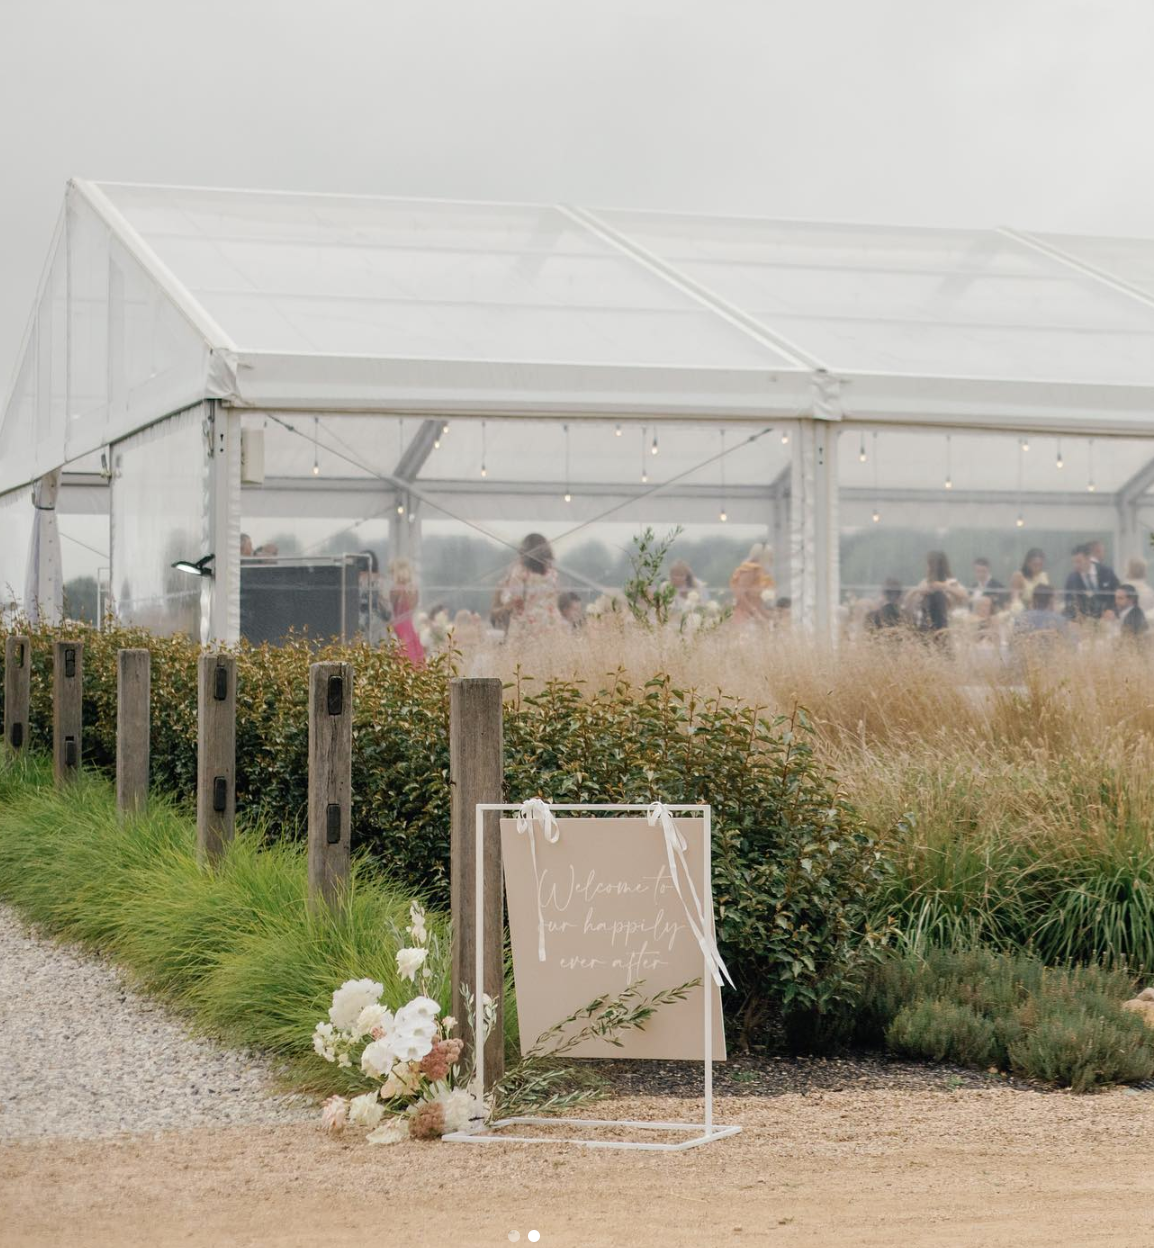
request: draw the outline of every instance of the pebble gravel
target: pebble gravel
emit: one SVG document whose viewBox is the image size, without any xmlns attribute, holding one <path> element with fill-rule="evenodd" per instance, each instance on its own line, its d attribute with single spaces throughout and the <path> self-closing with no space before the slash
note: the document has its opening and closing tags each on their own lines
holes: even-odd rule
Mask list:
<svg viewBox="0 0 1154 1248">
<path fill-rule="evenodd" d="M 86 1139 L 196 1127 L 297 1122 L 317 1116 L 309 1098 L 276 1094 L 270 1065 L 253 1053 L 225 1049 L 208 1040 L 190 1036 L 184 1025 L 161 1006 L 131 989 L 119 968 L 67 945 L 55 943 L 30 932 L 9 907 L 0 906 L 0 1142 L 63 1137 Z"/>
</svg>

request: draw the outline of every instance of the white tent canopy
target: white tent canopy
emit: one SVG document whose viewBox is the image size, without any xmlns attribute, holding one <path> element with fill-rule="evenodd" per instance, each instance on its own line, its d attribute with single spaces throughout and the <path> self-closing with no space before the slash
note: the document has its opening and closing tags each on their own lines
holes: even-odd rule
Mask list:
<svg viewBox="0 0 1154 1248">
<path fill-rule="evenodd" d="M 788 536 L 795 598 L 805 619 L 825 623 L 838 593 L 838 433 L 846 429 L 881 430 L 901 457 L 899 430 L 1124 439 L 1139 452 L 1099 453 L 1100 492 L 1131 512 L 1154 478 L 1139 440 L 1154 434 L 1154 241 L 983 231 L 805 223 L 614 210 L 71 182 L 0 431 L 0 497 L 82 458 L 125 443 L 159 421 L 196 409 L 210 463 L 190 473 L 203 488 L 204 542 L 217 556 L 216 587 L 205 598 L 207 635 L 234 635 L 240 429 L 246 410 L 304 423 L 312 417 L 409 417 L 410 442 L 366 467 L 358 450 L 339 476 L 418 500 L 540 490 L 551 497 L 578 480 L 592 494 L 627 490 L 596 449 L 576 441 L 565 469 L 541 422 L 561 422 L 577 431 L 590 421 L 686 425 L 685 465 L 717 460 L 709 428 L 730 427 L 728 488 L 738 497 L 765 497 L 761 521 L 788 495 Z M 430 470 L 429 449 L 440 419 L 530 420 L 515 480 L 474 480 L 478 451 Z M 796 430 L 784 463 L 737 451 L 742 436 L 770 425 Z M 684 499 L 722 487 L 686 471 L 666 491 Z M 276 474 L 275 488 L 302 493 L 310 473 L 298 466 Z M 864 499 L 880 487 L 866 478 L 848 485 Z M 1005 491 L 1035 488 L 1020 469 Z M 916 499 L 918 473 L 894 486 Z"/>
</svg>

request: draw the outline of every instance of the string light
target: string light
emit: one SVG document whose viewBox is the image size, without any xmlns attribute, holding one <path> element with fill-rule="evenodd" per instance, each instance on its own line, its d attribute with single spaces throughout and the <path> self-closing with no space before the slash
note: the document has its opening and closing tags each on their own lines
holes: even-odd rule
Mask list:
<svg viewBox="0 0 1154 1248">
<path fill-rule="evenodd" d="M 1091 437 L 1088 444 L 1088 479 L 1087 488 L 1088 492 L 1095 492 L 1096 488 L 1094 477 L 1094 462 L 1093 458 L 1094 446 L 1094 441 Z"/>
<path fill-rule="evenodd" d="M 622 436 L 622 427 L 620 423 L 615 424 L 615 436 L 619 438 Z"/>
<path fill-rule="evenodd" d="M 721 502 L 719 514 L 719 520 L 722 524 L 727 522 L 725 467 L 725 429 L 720 429 L 720 437 L 721 455 L 719 460 L 721 495 Z"/>
<path fill-rule="evenodd" d="M 1060 470 L 1064 468 L 1064 463 L 1061 444 L 1061 438 L 1057 438 L 1056 467 Z"/>
<path fill-rule="evenodd" d="M 860 436 L 859 455 L 859 462 L 863 463 L 867 462 L 867 456 L 864 439 L 864 432 Z"/>
<path fill-rule="evenodd" d="M 405 507 L 403 503 L 397 503 L 396 511 L 399 516 L 403 516 L 405 511 Z"/>
<path fill-rule="evenodd" d="M 878 431 L 874 430 L 871 435 L 873 454 L 873 478 L 875 502 L 872 514 L 872 522 L 876 524 L 880 522 L 879 473 L 879 464 L 877 446 Z"/>
<path fill-rule="evenodd" d="M 788 430 L 783 430 L 781 437 L 781 443 L 786 446 L 789 442 L 789 438 L 790 436 Z"/>
<path fill-rule="evenodd" d="M 952 490 L 953 486 L 952 477 L 952 450 L 951 435 L 946 434 L 946 474 L 944 484 L 945 490 Z"/>
<path fill-rule="evenodd" d="M 481 426 L 481 452 L 480 475 L 484 479 L 487 475 L 487 467 L 486 463 L 487 455 L 487 445 L 486 422 L 482 419 Z"/>
<path fill-rule="evenodd" d="M 570 487 L 570 444 L 569 427 L 567 423 L 562 425 L 565 444 L 565 489 L 564 500 L 566 504 L 571 503 L 572 499 Z"/>
<path fill-rule="evenodd" d="M 1022 507 L 1023 477 L 1023 460 L 1024 452 L 1028 450 L 1028 441 L 1024 438 L 1019 441 L 1019 448 L 1017 468 L 1017 488 L 1019 508 L 1015 523 L 1018 528 L 1024 527 L 1025 523 Z"/>
<path fill-rule="evenodd" d="M 649 479 L 647 469 L 645 453 L 645 429 L 642 425 L 641 432 L 641 480 L 642 484 L 647 484 Z"/>
<path fill-rule="evenodd" d="M 319 451 L 318 442 L 319 418 L 314 417 L 314 462 L 312 468 L 312 474 L 318 477 L 320 472 L 319 463 Z"/>
<path fill-rule="evenodd" d="M 651 455 L 656 456 L 659 452 L 657 432 L 655 428 L 651 446 Z"/>
</svg>

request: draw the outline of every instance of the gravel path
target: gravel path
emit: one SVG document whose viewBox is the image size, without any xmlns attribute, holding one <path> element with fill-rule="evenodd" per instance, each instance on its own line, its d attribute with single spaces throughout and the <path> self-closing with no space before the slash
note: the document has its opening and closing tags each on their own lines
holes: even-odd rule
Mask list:
<svg viewBox="0 0 1154 1248">
<path fill-rule="evenodd" d="M 31 935 L 8 907 L 0 906 L 0 1140 L 11 1141 L 60 1136 L 89 1140 L 127 1132 L 142 1134 L 177 1128 L 291 1122 L 315 1117 L 316 1110 L 305 1098 L 274 1095 L 269 1065 L 250 1053 L 223 1049 L 208 1041 L 190 1037 L 182 1024 L 158 1005 L 130 989 L 119 969 L 71 948 Z"/>
</svg>

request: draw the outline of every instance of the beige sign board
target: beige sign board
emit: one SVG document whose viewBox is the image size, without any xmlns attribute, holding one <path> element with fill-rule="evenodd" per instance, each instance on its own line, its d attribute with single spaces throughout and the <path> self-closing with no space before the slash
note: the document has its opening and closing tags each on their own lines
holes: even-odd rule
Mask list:
<svg viewBox="0 0 1154 1248">
<path fill-rule="evenodd" d="M 531 1048 L 541 1034 L 598 996 L 619 993 L 635 981 L 644 979 L 643 996 L 704 977 L 705 985 L 690 990 L 685 1000 L 660 1007 L 644 1029 L 619 1032 L 622 1048 L 599 1039 L 584 1042 L 566 1054 L 580 1057 L 704 1060 L 704 990 L 712 992 L 712 1050 L 715 1061 L 726 1058 L 720 991 L 703 970 L 703 957 L 671 875 L 664 834 L 644 818 L 559 818 L 557 842 L 549 842 L 535 823 L 536 875 L 528 833 L 518 833 L 516 819 L 501 819 L 502 847 L 522 1053 Z M 685 857 L 712 929 L 712 896 L 703 892 L 703 838 L 700 818 L 675 820 L 688 846 Z M 543 922 L 544 961 L 540 959 L 540 918 Z M 686 880 L 681 887 L 692 905 Z"/>
</svg>

